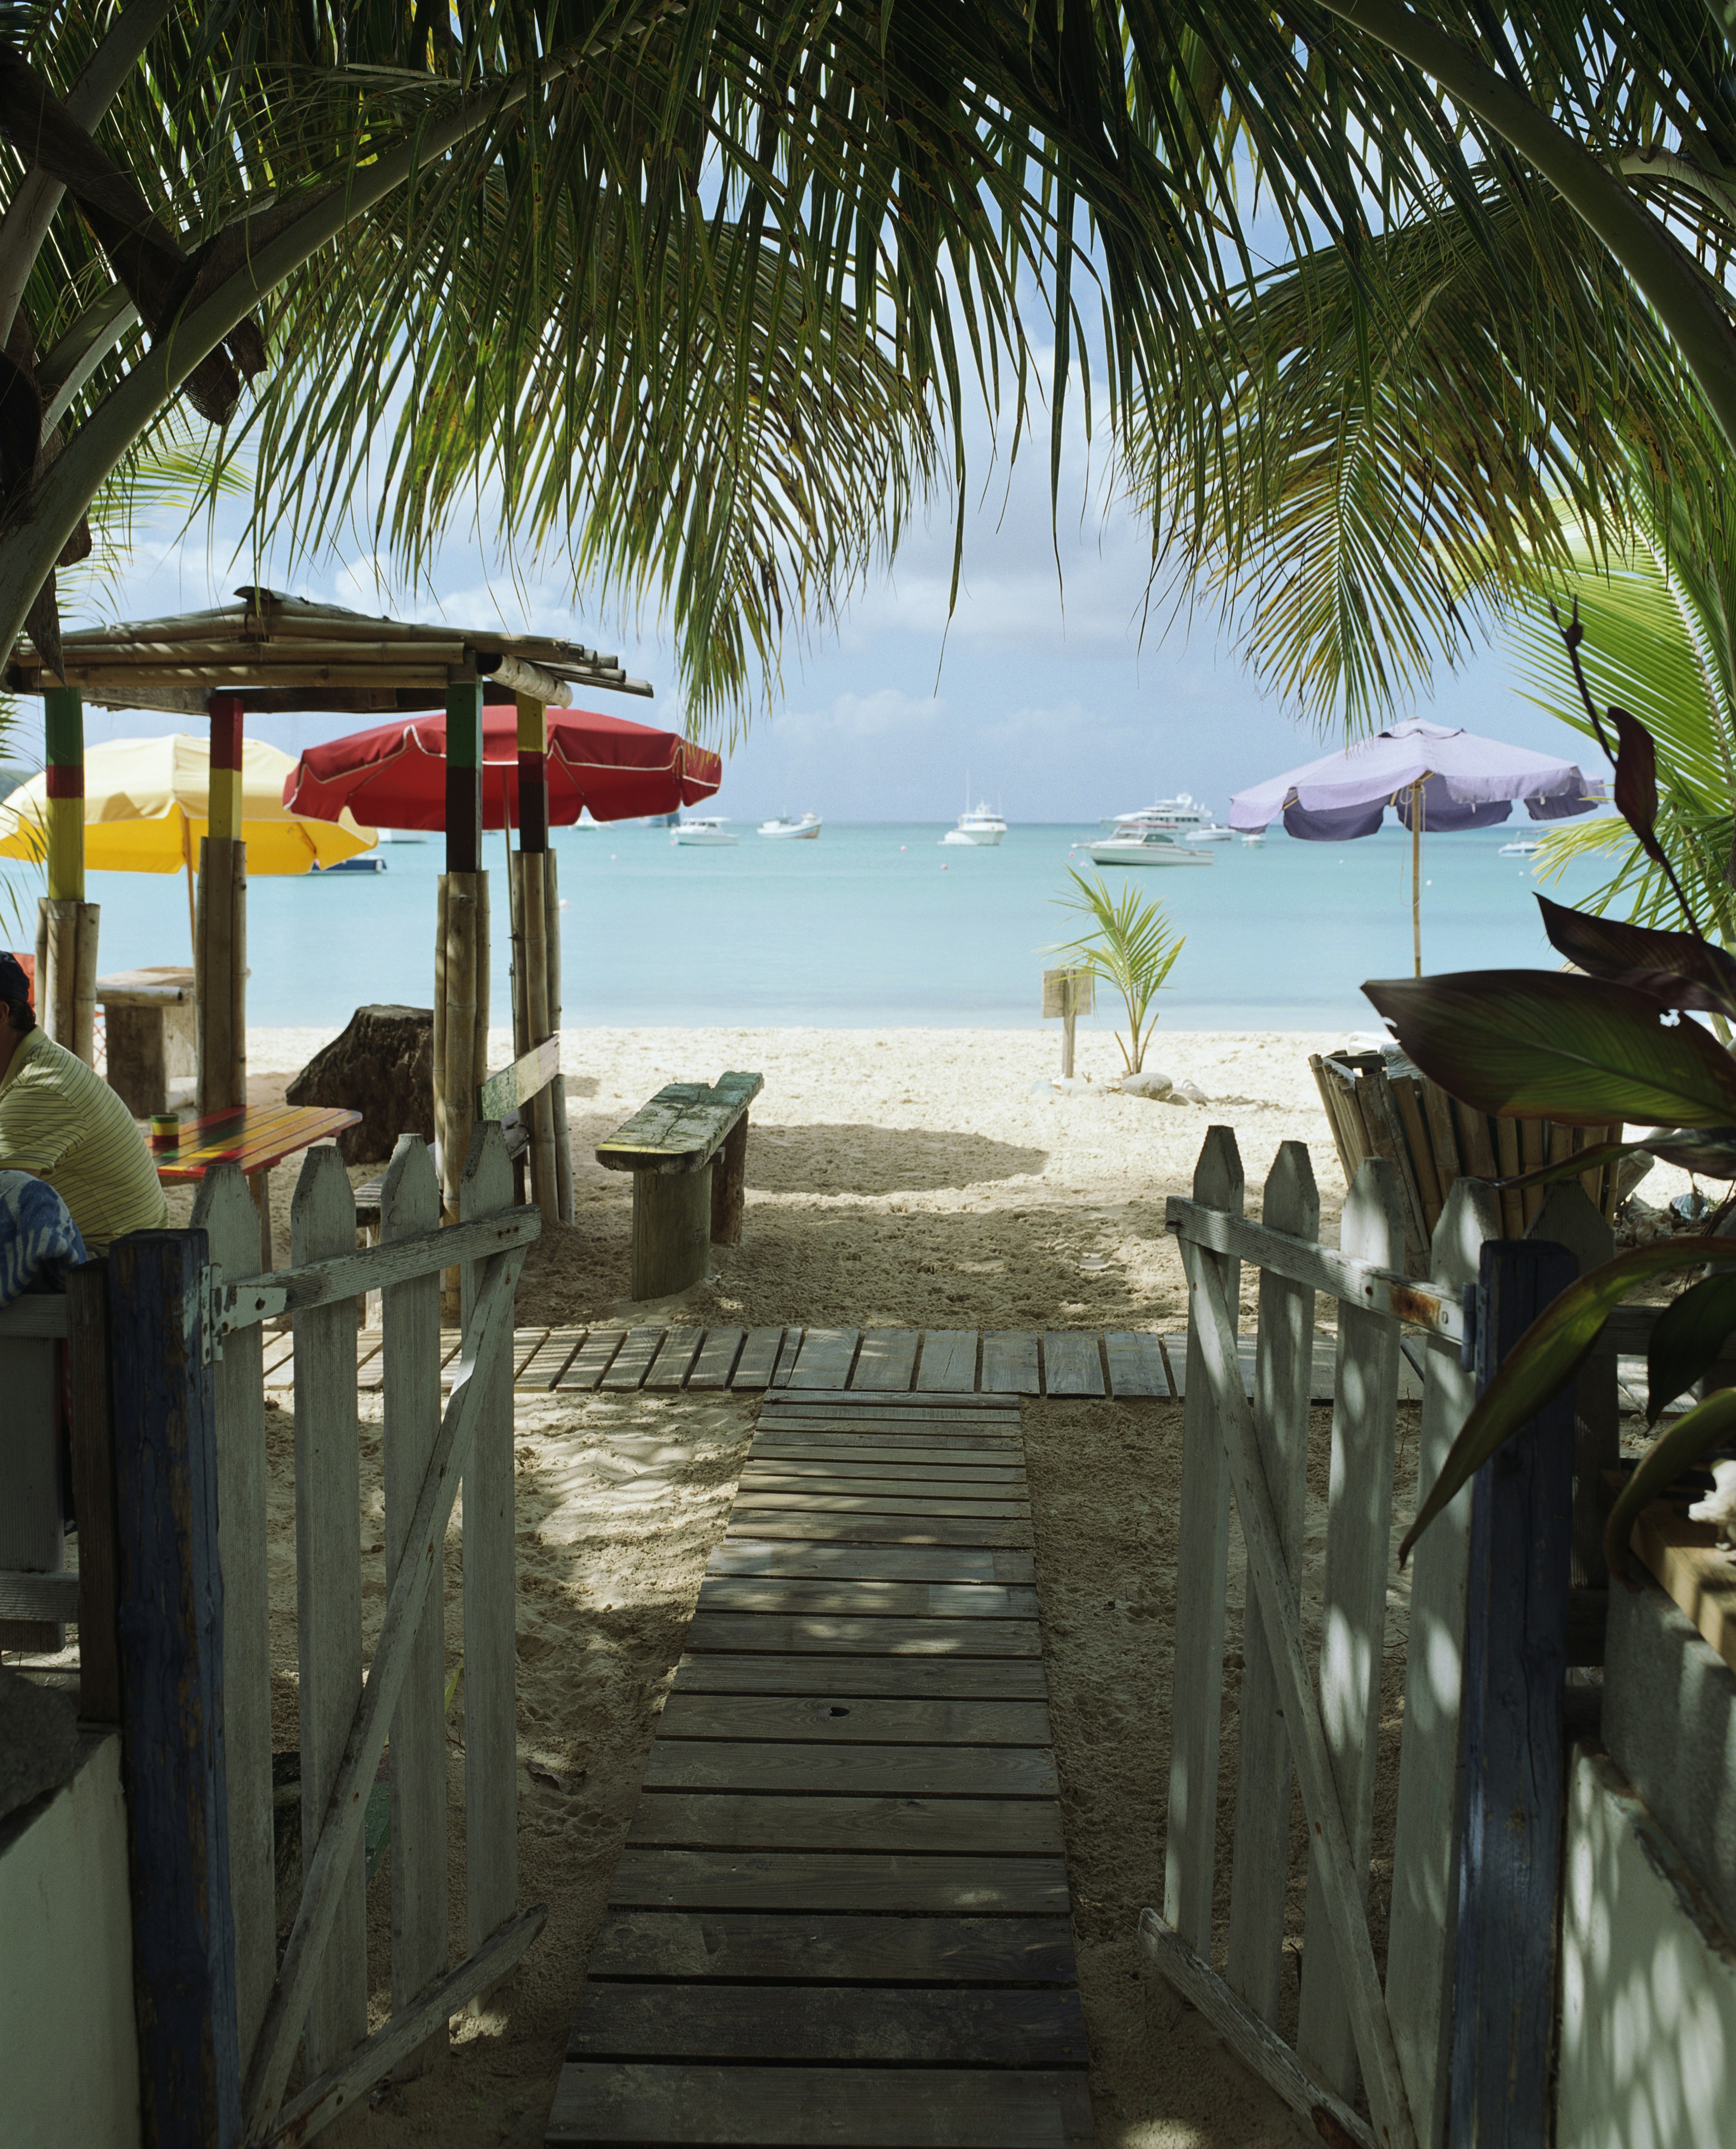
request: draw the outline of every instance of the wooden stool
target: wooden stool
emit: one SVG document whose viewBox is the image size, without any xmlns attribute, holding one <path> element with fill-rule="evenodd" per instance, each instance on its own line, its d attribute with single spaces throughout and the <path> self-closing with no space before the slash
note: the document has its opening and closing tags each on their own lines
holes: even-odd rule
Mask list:
<svg viewBox="0 0 1736 2149">
<path fill-rule="evenodd" d="M 763 1088 L 763 1075 L 731 1071 L 714 1085 L 669 1084 L 596 1150 L 596 1159 L 604 1168 L 634 1173 L 631 1295 L 635 1301 L 658 1298 L 684 1290 L 706 1275 L 709 1244 L 738 1244 L 742 1227 L 748 1106 Z"/>
</svg>

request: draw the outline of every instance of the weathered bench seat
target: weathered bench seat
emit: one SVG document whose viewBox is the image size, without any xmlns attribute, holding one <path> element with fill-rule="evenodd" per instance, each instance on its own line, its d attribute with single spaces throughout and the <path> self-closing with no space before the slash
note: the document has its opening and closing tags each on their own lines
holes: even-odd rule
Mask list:
<svg viewBox="0 0 1736 2149">
<path fill-rule="evenodd" d="M 635 1301 L 657 1298 L 684 1290 L 706 1275 L 709 1244 L 737 1244 L 742 1234 L 749 1105 L 764 1087 L 758 1073 L 727 1072 L 714 1085 L 671 1083 L 596 1149 L 600 1165 L 634 1174 L 631 1296 Z"/>
</svg>

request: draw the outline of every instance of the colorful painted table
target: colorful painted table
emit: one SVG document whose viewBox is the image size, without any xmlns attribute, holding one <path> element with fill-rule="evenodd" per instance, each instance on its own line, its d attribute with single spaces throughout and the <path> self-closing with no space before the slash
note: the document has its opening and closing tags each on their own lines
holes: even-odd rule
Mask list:
<svg viewBox="0 0 1736 2149">
<path fill-rule="evenodd" d="M 233 1162 L 243 1170 L 260 1216 L 262 1273 L 273 1267 L 269 1174 L 271 1168 L 301 1150 L 360 1122 L 362 1114 L 346 1108 L 281 1105 L 235 1108 L 182 1125 L 178 1146 L 152 1151 L 160 1180 L 168 1185 L 197 1180 L 215 1163 Z"/>
</svg>

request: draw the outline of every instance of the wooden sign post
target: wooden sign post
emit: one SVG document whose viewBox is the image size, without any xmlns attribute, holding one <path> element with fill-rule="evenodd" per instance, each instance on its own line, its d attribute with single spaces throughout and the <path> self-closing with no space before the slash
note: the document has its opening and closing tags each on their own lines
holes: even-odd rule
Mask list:
<svg viewBox="0 0 1736 2149">
<path fill-rule="evenodd" d="M 1046 1019 L 1059 1016 L 1064 1023 L 1062 1071 L 1063 1079 L 1071 1078 L 1074 1073 L 1076 1016 L 1094 1012 L 1094 974 L 1089 969 L 1075 968 L 1046 969 L 1043 974 L 1042 1016 Z"/>
</svg>

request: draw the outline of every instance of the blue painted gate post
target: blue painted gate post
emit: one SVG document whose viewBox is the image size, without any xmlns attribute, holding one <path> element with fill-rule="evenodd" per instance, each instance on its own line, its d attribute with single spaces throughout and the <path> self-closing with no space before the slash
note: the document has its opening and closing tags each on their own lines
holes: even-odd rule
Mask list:
<svg viewBox="0 0 1736 2149">
<path fill-rule="evenodd" d="M 1574 1391 L 1570 1383 L 1503 1446 L 1473 1479 L 1464 1658 L 1463 1758 L 1449 2142 L 1452 2149 L 1537 2149 L 1550 2138 L 1550 2087 L 1557 1985 L 1558 1880 L 1562 1819 L 1562 1748 L 1574 1468 Z M 1482 1247 L 1477 1341 L 1477 1387 L 1480 1395 L 1533 1319 L 1577 1277 L 1577 1263 L 1568 1249 L 1549 1241 L 1496 1241 Z"/>
<path fill-rule="evenodd" d="M 143 2140 L 148 2149 L 234 2149 L 242 2133 L 222 1707 L 222 1584 L 218 1548 L 217 1472 L 212 1367 L 205 1360 L 200 1288 L 208 1256 L 204 1231 L 145 1231 L 114 1241 L 109 1253 L 111 1371 L 118 1519 L 118 1629 Z"/>
</svg>

